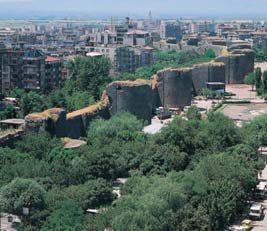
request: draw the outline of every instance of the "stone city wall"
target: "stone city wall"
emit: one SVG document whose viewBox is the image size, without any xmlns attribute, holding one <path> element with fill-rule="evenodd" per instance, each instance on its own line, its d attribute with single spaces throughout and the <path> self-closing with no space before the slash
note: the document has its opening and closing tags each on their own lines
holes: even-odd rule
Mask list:
<svg viewBox="0 0 267 231">
<path fill-rule="evenodd" d="M 225 83 L 225 64 L 221 62 L 209 62 L 211 63 L 206 63 L 194 65 L 192 69 L 192 78 L 193 82 L 194 90 L 196 94 L 200 94 L 202 89 L 207 88 L 207 82 L 220 82 Z"/>
<path fill-rule="evenodd" d="M 108 119 L 118 112 L 127 111 L 133 114 L 138 118 L 150 121 L 153 115 L 154 109 L 161 106 L 167 108 L 180 108 L 191 105 L 192 94 L 193 88 L 198 94 L 202 88 L 206 88 L 206 82 L 243 83 L 245 76 L 254 70 L 254 52 L 249 49 L 239 49 L 233 50 L 231 54 L 224 48 L 219 47 L 217 52 L 221 51 L 221 55 L 213 62 L 195 65 L 193 68 L 169 68 L 161 70 L 151 78 L 151 81 L 144 80 L 128 81 L 116 81 L 108 85 L 105 92 L 103 93 L 102 100 L 94 105 L 67 114 L 65 110 L 60 108 L 53 108 L 40 113 L 34 113 L 25 117 L 25 131 L 30 132 L 37 133 L 41 131 L 47 131 L 53 135 L 60 137 L 80 138 L 82 136 L 86 136 L 86 132 L 92 120 L 99 118 Z"/>
<path fill-rule="evenodd" d="M 24 134 L 25 133 L 24 130 L 20 129 L 17 130 L 8 132 L 5 134 L 0 136 L 0 147 L 5 147 L 14 148 L 15 143 L 21 139 L 21 138 Z"/>
<path fill-rule="evenodd" d="M 226 84 L 240 84 L 244 83 L 245 76 L 250 73 L 254 71 L 255 54 L 254 54 L 253 50 L 247 49 L 240 49 L 236 50 L 233 50 L 232 52 L 225 55 L 219 57 L 214 60 L 218 62 L 223 62 L 225 65 L 225 76 Z"/>
<path fill-rule="evenodd" d="M 156 83 L 159 99 L 159 105 L 168 108 L 179 108 L 191 105 L 192 93 L 192 68 L 168 68 L 162 70 L 157 73 L 156 79 Z"/>
<path fill-rule="evenodd" d="M 118 112 L 127 111 L 137 116 L 137 118 L 146 120 L 150 121 L 152 117 L 153 107 L 152 102 L 152 90 L 150 81 L 143 80 L 139 79 L 135 81 L 116 81 L 108 85 L 106 90 L 106 94 L 109 99 L 110 105 L 109 109 L 111 117 Z"/>
<path fill-rule="evenodd" d="M 89 126 L 91 121 L 98 118 L 109 119 L 110 117 L 109 108 L 108 110 L 109 103 L 108 99 L 104 94 L 101 101 L 94 105 L 67 114 L 66 121 L 66 131 L 65 136 L 68 137 L 75 139 L 86 136 L 86 132 Z"/>
</svg>

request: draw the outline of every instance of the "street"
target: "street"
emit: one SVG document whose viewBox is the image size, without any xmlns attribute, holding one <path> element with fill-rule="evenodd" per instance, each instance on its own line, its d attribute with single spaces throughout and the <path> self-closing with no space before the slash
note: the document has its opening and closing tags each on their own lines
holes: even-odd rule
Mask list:
<svg viewBox="0 0 267 231">
<path fill-rule="evenodd" d="M 265 201 L 261 203 L 265 206 L 266 209 L 264 211 L 265 216 L 264 216 L 263 220 L 259 221 L 255 221 L 253 226 L 253 231 L 267 231 L 267 200 L 263 200 Z M 259 178 L 262 180 L 267 180 L 267 165 L 264 170 L 262 172 L 262 176 Z"/>
</svg>

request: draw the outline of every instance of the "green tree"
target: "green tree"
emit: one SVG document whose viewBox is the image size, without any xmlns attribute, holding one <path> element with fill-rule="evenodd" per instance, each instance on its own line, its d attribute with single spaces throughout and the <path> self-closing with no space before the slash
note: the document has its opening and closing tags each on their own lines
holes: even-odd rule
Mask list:
<svg viewBox="0 0 267 231">
<path fill-rule="evenodd" d="M 5 119 L 16 118 L 17 116 L 17 112 L 15 108 L 12 104 L 7 104 L 7 105 L 4 110 L 0 112 L 0 119 L 4 120 Z"/>
<path fill-rule="evenodd" d="M 215 52 L 211 49 L 206 49 L 204 55 L 205 57 L 209 58 L 214 59 L 216 56 Z"/>
<path fill-rule="evenodd" d="M 48 219 L 45 223 L 41 229 L 41 231 L 73 231 L 75 230 L 84 231 L 84 217 L 85 217 L 82 210 L 78 207 L 77 207 L 75 203 L 71 201 L 65 201 L 60 204 L 57 207 L 51 214 L 48 218 Z"/>
<path fill-rule="evenodd" d="M 196 119 L 196 120 L 200 120 L 201 118 L 201 114 L 199 109 L 195 106 L 191 106 L 187 111 L 186 113 L 186 117 L 191 120 Z"/>
<path fill-rule="evenodd" d="M 191 205 L 187 205 L 184 209 L 178 211 L 176 217 L 174 218 L 178 219 L 176 220 L 177 223 L 176 228 L 177 226 L 177 231 L 182 231 L 186 230 L 195 231 L 213 231 L 212 224 L 209 217 L 208 212 L 206 209 L 201 206 L 197 208 L 192 207 Z M 178 223 L 177 220 L 179 221 Z"/>
<path fill-rule="evenodd" d="M 81 208 L 85 211 L 90 208 L 91 209 L 99 208 L 101 206 L 106 205 L 111 202 L 112 202 L 113 198 L 112 189 L 111 185 L 104 180 L 104 179 L 99 178 L 96 180 L 90 180 L 85 183 L 86 184 L 80 185 L 71 186 L 63 190 L 63 192 L 67 198 L 68 198 L 73 201 Z"/>
<path fill-rule="evenodd" d="M 261 68 L 256 68 L 255 73 L 255 80 L 256 90 L 258 94 L 261 94 L 262 82 L 262 73 Z"/>
<path fill-rule="evenodd" d="M 241 129 L 242 139 L 245 144 L 247 144 L 256 150 L 258 148 L 261 146 L 266 146 L 267 144 L 267 119 L 266 115 L 262 115 L 257 117 L 256 118 L 248 123 L 244 124 L 244 125 Z"/>
<path fill-rule="evenodd" d="M 255 58 L 257 62 L 263 62 L 267 61 L 267 49 L 258 48 L 254 48 L 255 54 L 257 55 L 255 55 L 256 57 Z"/>
<path fill-rule="evenodd" d="M 73 111 L 78 110 L 93 104 L 95 103 L 94 99 L 88 92 L 84 91 L 79 91 L 81 92 L 76 92 L 71 95 L 66 97 L 67 104 L 67 108 L 69 111 Z"/>
<path fill-rule="evenodd" d="M 22 215 L 22 207 L 28 207 L 32 213 L 35 210 L 40 210 L 44 208 L 45 204 L 45 202 L 44 197 L 46 192 L 45 191 L 37 182 L 31 179 L 27 179 L 17 178 L 11 182 L 0 189 L 0 199 L 3 205 L 4 211 L 17 214 L 18 215 Z"/>
<path fill-rule="evenodd" d="M 21 99 L 22 97 L 25 93 L 25 91 L 24 90 L 19 88 L 16 88 L 12 90 L 10 96 L 16 98 Z"/>
<path fill-rule="evenodd" d="M 132 141 L 136 139 L 143 139 L 144 135 L 142 129 L 144 125 L 142 121 L 138 120 L 135 116 L 131 114 L 126 112 L 122 112 L 114 116 L 109 120 L 104 120 L 100 119 L 93 122 L 91 124 L 88 131 L 88 142 L 92 144 L 102 143 L 103 144 L 107 144 L 111 143 L 115 140 L 118 140 L 122 142 L 127 142 Z"/>
<path fill-rule="evenodd" d="M 19 102 L 19 107 L 20 107 L 22 111 L 24 116 L 28 115 L 30 113 L 36 112 L 40 112 L 44 110 L 46 108 L 46 104 L 45 99 L 44 97 L 34 92 L 30 92 L 25 94 L 24 94 Z"/>
<path fill-rule="evenodd" d="M 266 92 L 267 94 L 267 71 L 264 71 L 263 74 L 262 87 L 264 95 Z"/>
<path fill-rule="evenodd" d="M 50 152 L 53 148 L 57 147 L 61 147 L 62 145 L 60 140 L 56 138 L 52 138 L 48 133 L 30 134 L 30 133 L 25 135 L 22 139 L 16 143 L 16 149 L 22 153 L 26 153 L 30 155 L 34 158 L 41 160 L 42 159 L 47 159 Z"/>
<path fill-rule="evenodd" d="M 252 89 L 252 91 L 254 91 L 254 87 L 256 83 L 256 77 L 255 72 L 248 74 L 245 78 L 244 83 L 245 81 L 245 84 L 251 85 Z"/>
<path fill-rule="evenodd" d="M 107 84 L 111 80 L 109 76 L 109 73 L 111 65 L 108 59 L 106 58 L 98 58 L 98 59 L 87 57 L 77 57 L 72 61 L 68 64 L 68 68 L 70 75 L 70 77 L 74 79 L 76 82 L 78 89 L 82 91 L 86 91 L 96 99 L 99 99 L 101 94 L 100 90 L 102 85 Z"/>
<path fill-rule="evenodd" d="M 66 108 L 67 110 L 67 102 L 66 95 L 67 97 L 67 92 L 64 91 L 64 87 L 63 89 L 59 89 L 51 92 L 49 95 L 49 104 L 48 102 L 49 108 L 54 108 L 52 107 L 59 108 Z"/>
</svg>

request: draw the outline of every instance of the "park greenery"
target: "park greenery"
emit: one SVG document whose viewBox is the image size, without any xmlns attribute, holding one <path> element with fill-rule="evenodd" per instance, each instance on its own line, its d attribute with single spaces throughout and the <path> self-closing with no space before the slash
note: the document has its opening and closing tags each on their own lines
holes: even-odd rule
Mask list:
<svg viewBox="0 0 267 231">
<path fill-rule="evenodd" d="M 254 48 L 255 56 L 255 61 L 258 62 L 266 62 L 267 60 L 267 49 L 263 48 Z"/>
<path fill-rule="evenodd" d="M 0 148 L 0 201 L 1 211 L 19 215 L 22 219 L 22 223 L 17 228 L 21 231 L 44 231 L 79 230 L 102 231 L 106 228 L 110 228 L 115 231 L 167 231 L 183 231 L 187 230 L 198 231 L 219 231 L 232 222 L 241 213 L 257 184 L 257 174 L 263 166 L 257 154 L 257 148 L 262 145 L 267 145 L 267 116 L 261 116 L 239 128 L 232 121 L 221 114 L 212 112 L 202 119 L 197 108 L 191 107 L 186 114 L 187 119 L 177 117 L 157 135 L 148 135 L 141 132 L 145 122 L 139 120 L 134 116 L 125 112 L 116 115 L 109 120 L 97 119 L 91 123 L 86 137 L 87 145 L 73 150 L 64 149 L 61 140 L 46 133 L 35 135 L 28 134 L 15 144 L 14 149 L 6 148 Z M 113 182 L 117 177 L 129 179 L 125 184 L 121 186 L 121 198 L 117 198 L 112 191 Z M 101 213 L 92 215 L 86 212 L 87 209 L 101 209 Z M 29 208 L 29 215 L 22 215 L 24 207 Z"/>
</svg>

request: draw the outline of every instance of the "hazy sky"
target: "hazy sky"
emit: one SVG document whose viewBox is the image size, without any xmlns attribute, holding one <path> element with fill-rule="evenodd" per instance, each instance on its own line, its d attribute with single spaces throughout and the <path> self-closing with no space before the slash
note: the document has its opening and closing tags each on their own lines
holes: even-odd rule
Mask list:
<svg viewBox="0 0 267 231">
<path fill-rule="evenodd" d="M 128 14 L 143 14 L 151 10 L 156 14 L 177 14 L 177 16 L 195 15 L 218 16 L 231 15 L 235 16 L 242 15 L 244 16 L 249 15 L 254 15 L 267 16 L 267 0 L 0 0 L 0 11 L 6 13 L 14 11 L 22 12 L 31 11 L 47 11 L 45 12 L 64 11 L 94 13 L 94 14 L 101 13 L 119 14 L 123 13 Z"/>
</svg>

